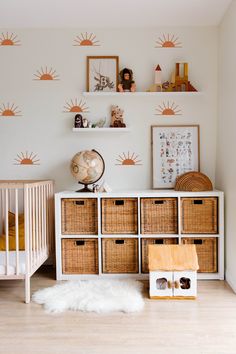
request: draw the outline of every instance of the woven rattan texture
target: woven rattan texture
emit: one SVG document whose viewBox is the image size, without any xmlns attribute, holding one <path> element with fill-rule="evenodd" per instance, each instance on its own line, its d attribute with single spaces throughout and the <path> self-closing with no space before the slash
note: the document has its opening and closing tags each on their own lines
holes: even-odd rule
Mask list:
<svg viewBox="0 0 236 354">
<path fill-rule="evenodd" d="M 121 239 L 111 239 L 105 238 L 107 239 L 102 239 L 102 267 L 104 273 L 138 273 L 138 239 L 127 239 L 129 238 Z"/>
<path fill-rule="evenodd" d="M 175 190 L 178 191 L 195 191 L 193 192 L 200 191 L 210 191 L 214 189 L 210 180 L 207 176 L 202 173 L 193 171 L 190 172 L 184 173 L 184 174 L 178 177 L 177 177 L 176 181 Z"/>
<path fill-rule="evenodd" d="M 218 255 L 217 246 L 217 239 L 216 237 L 204 238 L 189 238 L 185 237 L 187 238 L 182 238 L 182 243 L 185 244 L 195 244 L 198 258 L 199 268 L 198 272 L 207 273 L 212 273 L 217 272 L 218 268 L 217 266 L 218 260 L 217 253 Z"/>
<path fill-rule="evenodd" d="M 187 234 L 216 234 L 218 230 L 217 213 L 218 213 L 217 206 L 217 197 L 208 197 L 206 198 L 181 198 L 182 210 L 182 233 Z"/>
<path fill-rule="evenodd" d="M 178 233 L 177 226 L 177 198 L 141 198 L 141 234 L 173 234 Z"/>
<path fill-rule="evenodd" d="M 61 204 L 62 222 L 62 235 L 79 234 L 87 234 L 92 235 L 97 234 L 98 230 L 97 223 L 98 225 L 97 218 L 97 199 L 93 198 L 81 198 L 71 199 L 67 198 L 62 200 Z"/>
<path fill-rule="evenodd" d="M 137 212 L 138 206 L 138 202 L 137 198 L 120 198 L 116 199 L 112 198 L 102 198 L 102 234 L 137 234 L 138 230 L 138 216 Z"/>
<path fill-rule="evenodd" d="M 98 274 L 98 239 L 62 239 L 62 274 Z"/>
</svg>

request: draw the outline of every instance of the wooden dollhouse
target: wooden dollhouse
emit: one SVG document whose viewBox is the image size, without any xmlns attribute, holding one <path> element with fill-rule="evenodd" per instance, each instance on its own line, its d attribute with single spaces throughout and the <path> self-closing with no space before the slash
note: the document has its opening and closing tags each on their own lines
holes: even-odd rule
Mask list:
<svg viewBox="0 0 236 354">
<path fill-rule="evenodd" d="M 197 295 L 197 280 L 198 260 L 195 245 L 149 245 L 149 256 L 150 286 L 149 290 L 150 298 L 155 299 L 195 299 Z"/>
</svg>

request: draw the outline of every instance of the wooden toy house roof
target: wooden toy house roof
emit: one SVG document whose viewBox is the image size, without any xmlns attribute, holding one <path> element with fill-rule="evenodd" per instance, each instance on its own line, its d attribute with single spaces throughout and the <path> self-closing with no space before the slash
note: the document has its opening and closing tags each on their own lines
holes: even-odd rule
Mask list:
<svg viewBox="0 0 236 354">
<path fill-rule="evenodd" d="M 195 245 L 149 245 L 148 251 L 149 259 L 149 271 L 156 271 L 160 270 L 165 271 L 174 271 L 193 270 L 195 271 L 199 268 L 197 254 Z"/>
</svg>

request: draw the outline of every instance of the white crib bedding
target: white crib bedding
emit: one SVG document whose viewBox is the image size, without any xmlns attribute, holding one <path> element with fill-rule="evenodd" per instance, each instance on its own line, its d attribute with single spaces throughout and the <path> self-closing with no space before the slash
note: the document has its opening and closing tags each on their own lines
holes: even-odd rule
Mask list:
<svg viewBox="0 0 236 354">
<path fill-rule="evenodd" d="M 16 274 L 16 252 L 14 251 L 9 251 L 9 262 L 8 275 L 12 275 Z M 19 273 L 22 274 L 20 275 L 25 274 L 26 264 L 26 255 L 25 251 L 19 251 Z M 6 252 L 4 251 L 0 251 L 0 275 L 6 275 Z"/>
</svg>

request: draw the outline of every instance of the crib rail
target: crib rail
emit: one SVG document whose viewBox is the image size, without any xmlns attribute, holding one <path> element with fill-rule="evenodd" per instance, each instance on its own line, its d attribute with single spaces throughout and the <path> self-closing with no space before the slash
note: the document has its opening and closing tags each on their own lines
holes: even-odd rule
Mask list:
<svg viewBox="0 0 236 354">
<path fill-rule="evenodd" d="M 54 248 L 54 182 L 50 180 L 33 181 L 0 181 L 0 235 L 5 234 L 5 250 L 1 251 L 4 255 L 4 265 L 0 265 L 0 267 L 4 267 L 4 271 L 0 268 L 0 279 L 6 277 L 10 279 L 21 278 L 23 273 L 25 278 L 31 276 L 47 258 L 51 255 Z M 20 232 L 24 233 L 25 269 L 22 269 L 21 252 Z M 15 237 L 14 246 L 14 252 L 10 248 L 10 244 L 12 248 L 12 229 Z M 14 265 L 12 268 L 12 262 Z"/>
</svg>

